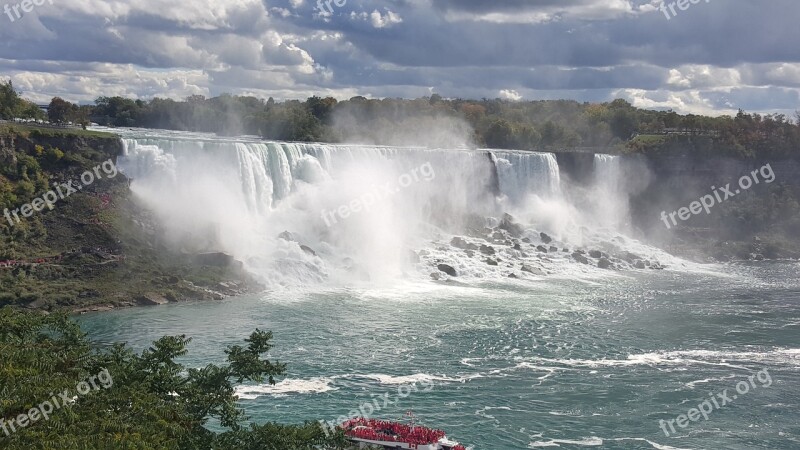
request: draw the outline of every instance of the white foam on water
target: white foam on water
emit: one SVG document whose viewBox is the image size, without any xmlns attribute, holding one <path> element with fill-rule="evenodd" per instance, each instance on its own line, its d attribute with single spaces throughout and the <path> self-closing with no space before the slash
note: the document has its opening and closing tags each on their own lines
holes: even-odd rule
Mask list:
<svg viewBox="0 0 800 450">
<path fill-rule="evenodd" d="M 264 395 L 275 396 L 279 396 L 289 394 L 317 394 L 339 389 L 332 386 L 333 382 L 333 378 L 317 377 L 309 379 L 289 379 L 283 380 L 273 385 L 268 384 L 254 385 L 241 385 L 234 387 L 235 394 L 239 399 L 248 400 L 252 400 Z"/>
</svg>

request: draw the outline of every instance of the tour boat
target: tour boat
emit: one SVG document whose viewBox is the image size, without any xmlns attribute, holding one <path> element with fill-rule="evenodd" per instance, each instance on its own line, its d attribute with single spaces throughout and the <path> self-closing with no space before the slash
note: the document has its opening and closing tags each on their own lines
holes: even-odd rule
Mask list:
<svg viewBox="0 0 800 450">
<path fill-rule="evenodd" d="M 340 425 L 349 439 L 361 448 L 366 448 L 370 446 L 381 446 L 385 449 L 448 450 L 465 450 L 464 446 L 447 438 L 444 431 L 429 428 L 413 424 L 409 425 L 397 422 L 363 418 L 353 418 Z"/>
</svg>

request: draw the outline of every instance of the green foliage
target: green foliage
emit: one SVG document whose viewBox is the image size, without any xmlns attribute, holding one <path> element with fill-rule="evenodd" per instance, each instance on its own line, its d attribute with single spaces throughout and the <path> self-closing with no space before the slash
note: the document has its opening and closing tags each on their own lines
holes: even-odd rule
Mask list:
<svg viewBox="0 0 800 450">
<path fill-rule="evenodd" d="M 232 382 L 270 380 L 284 372 L 283 365 L 262 358 L 271 347 L 272 334 L 257 330 L 246 340 L 247 346 L 228 347 L 228 365 L 211 365 L 198 369 L 188 369 L 175 360 L 188 353 L 186 347 L 191 340 L 184 336 L 165 336 L 139 355 L 120 343 L 103 350 L 94 349 L 76 324 L 63 314 L 46 315 L 7 307 L 0 310 L 0 416 L 6 423 L 66 390 L 70 398 L 77 394 L 76 384 L 107 369 L 111 381 L 100 379 L 102 386 L 86 395 L 79 395 L 73 404 L 53 411 L 47 420 L 41 419 L 7 436 L 0 430 L 0 447 L 7 449 L 51 448 L 66 449 L 105 448 L 112 449 L 284 449 L 345 448 L 347 443 L 342 433 L 326 438 L 319 424 L 309 423 L 300 426 L 271 424 L 243 426 L 244 412 L 238 408 Z M 214 433 L 204 426 L 210 419 L 218 422 L 229 431 Z"/>
<path fill-rule="evenodd" d="M 10 120 L 15 118 L 28 119 L 44 120 L 45 116 L 44 112 L 34 103 L 21 98 L 14 89 L 11 80 L 4 82 L 0 82 L 0 119 L 5 120 Z"/>
</svg>

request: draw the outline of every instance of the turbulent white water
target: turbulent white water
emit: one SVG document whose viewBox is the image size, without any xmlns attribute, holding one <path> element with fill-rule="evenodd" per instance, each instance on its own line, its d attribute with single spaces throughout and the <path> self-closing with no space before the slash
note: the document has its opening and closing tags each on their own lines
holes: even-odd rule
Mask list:
<svg viewBox="0 0 800 450">
<path fill-rule="evenodd" d="M 347 284 L 360 281 L 379 282 L 406 278 L 421 279 L 436 271 L 438 264 L 445 263 L 457 269 L 459 279 L 533 278 L 557 273 L 590 275 L 597 271 L 594 261 L 581 266 L 570 255 L 575 248 L 592 246 L 613 255 L 627 249 L 663 262 L 669 256 L 620 236 L 615 229 L 627 216 L 625 193 L 614 182 L 622 176 L 617 158 L 598 154 L 595 167 L 598 207 L 579 210 L 566 200 L 556 156 L 548 153 L 453 149 L 435 149 L 269 142 L 246 138 L 222 139 L 207 135 L 146 130 L 123 131 L 124 155 L 118 162 L 121 170 L 132 179 L 132 191 L 155 212 L 168 231 L 165 242 L 187 251 L 225 251 L 244 262 L 246 267 L 272 286 L 322 283 Z M 511 213 L 523 231 L 513 236 L 496 228 L 505 213 Z M 450 246 L 452 236 L 469 236 L 472 252 Z M 485 243 L 497 251 L 494 255 L 473 251 Z M 545 243 L 539 232 L 549 233 L 556 241 Z"/>
</svg>

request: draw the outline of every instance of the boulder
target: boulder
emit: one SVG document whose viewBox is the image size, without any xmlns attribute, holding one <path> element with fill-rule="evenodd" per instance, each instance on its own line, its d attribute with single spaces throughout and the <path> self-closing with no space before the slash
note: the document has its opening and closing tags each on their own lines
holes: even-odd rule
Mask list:
<svg viewBox="0 0 800 450">
<path fill-rule="evenodd" d="M 436 280 L 440 280 L 441 276 L 439 272 L 434 272 L 430 274 L 431 279 Z"/>
<path fill-rule="evenodd" d="M 543 232 L 541 232 L 540 235 L 540 237 L 543 243 L 547 244 L 551 243 L 553 239 L 550 236 Z"/>
<path fill-rule="evenodd" d="M 159 294 L 151 292 L 140 295 L 137 299 L 141 305 L 147 305 L 152 306 L 163 305 L 169 303 L 167 299 Z"/>
<path fill-rule="evenodd" d="M 626 251 L 619 255 L 621 259 L 631 264 L 632 264 L 637 260 L 643 259 L 639 256 L 628 251 Z"/>
<path fill-rule="evenodd" d="M 529 238 L 525 237 L 526 238 L 522 238 L 522 242 L 525 243 L 529 243 L 532 241 Z"/>
<path fill-rule="evenodd" d="M 540 245 L 536 247 L 536 250 L 541 253 L 548 253 L 548 251 L 544 246 Z"/>
<path fill-rule="evenodd" d="M 496 260 L 489 258 L 487 258 L 485 262 L 489 265 L 494 266 L 498 266 L 498 262 Z"/>
<path fill-rule="evenodd" d="M 494 255 L 496 252 L 494 248 L 490 246 L 486 245 L 481 245 L 479 248 L 480 252 L 486 255 Z"/>
<path fill-rule="evenodd" d="M 281 239 L 292 242 L 296 242 L 296 240 L 292 233 L 288 231 L 284 231 L 278 235 L 278 238 Z"/>
<path fill-rule="evenodd" d="M 514 217 L 509 214 L 504 214 L 502 219 L 499 225 L 499 228 L 505 230 L 511 235 L 515 237 L 520 237 L 524 230 L 522 226 L 516 223 Z"/>
<path fill-rule="evenodd" d="M 600 258 L 598 262 L 598 267 L 602 269 L 609 269 L 613 268 L 613 264 L 606 258 Z"/>
<path fill-rule="evenodd" d="M 601 252 L 597 250 L 592 250 L 589 252 L 589 256 L 593 258 L 600 258 L 603 256 Z"/>
<path fill-rule="evenodd" d="M 555 246 L 550 246 L 549 248 L 549 252 L 558 252 L 558 248 Z"/>
<path fill-rule="evenodd" d="M 519 243 L 515 243 L 513 247 L 514 251 L 515 250 L 521 251 L 522 249 Z"/>
<path fill-rule="evenodd" d="M 634 267 L 636 267 L 638 269 L 645 269 L 646 267 L 645 262 L 641 260 L 636 260 L 634 263 Z"/>
<path fill-rule="evenodd" d="M 582 254 L 578 252 L 573 252 L 572 256 L 575 260 L 583 264 L 589 264 L 589 260 Z"/>
<path fill-rule="evenodd" d="M 512 273 L 508 275 L 508 278 L 516 279 L 519 277 L 516 274 Z"/>
<path fill-rule="evenodd" d="M 544 272 L 540 269 L 528 266 L 528 265 L 523 264 L 521 268 L 522 271 L 536 275 L 545 275 L 545 272 Z"/>
<path fill-rule="evenodd" d="M 304 245 L 301 244 L 300 247 L 305 253 L 310 255 L 313 256 L 317 256 L 316 252 L 308 246 Z"/>
<path fill-rule="evenodd" d="M 450 244 L 455 247 L 461 249 L 468 249 L 468 247 L 469 243 L 464 239 L 460 237 L 455 237 L 451 240 Z"/>
<path fill-rule="evenodd" d="M 445 273 L 453 277 L 457 277 L 457 273 L 456 271 L 452 266 L 445 264 L 439 264 L 437 267 L 440 271 Z"/>
</svg>

